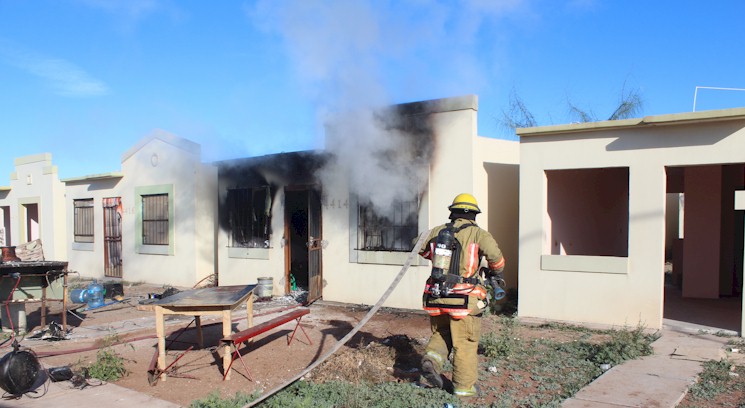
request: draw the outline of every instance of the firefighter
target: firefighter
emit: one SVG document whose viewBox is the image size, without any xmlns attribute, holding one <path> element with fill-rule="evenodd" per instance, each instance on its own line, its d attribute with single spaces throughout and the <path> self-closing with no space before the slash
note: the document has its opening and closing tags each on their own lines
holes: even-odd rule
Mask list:
<svg viewBox="0 0 745 408">
<path fill-rule="evenodd" d="M 446 389 L 441 371 L 451 352 L 453 353 L 452 389 L 446 388 L 455 395 L 465 397 L 474 396 L 479 392 L 476 385 L 478 362 L 477 352 L 481 330 L 481 317 L 488 303 L 487 290 L 478 270 L 483 256 L 488 264 L 487 279 L 504 287 L 503 272 L 505 261 L 496 241 L 491 234 L 477 225 L 475 219 L 480 212 L 476 199 L 470 194 L 458 194 L 448 208 L 450 212 L 450 222 L 434 228 L 429 234 L 420 255 L 433 263 L 432 273 L 426 282 L 423 298 L 424 309 L 429 313 L 432 333 L 421 364 L 422 374 L 431 386 Z"/>
</svg>

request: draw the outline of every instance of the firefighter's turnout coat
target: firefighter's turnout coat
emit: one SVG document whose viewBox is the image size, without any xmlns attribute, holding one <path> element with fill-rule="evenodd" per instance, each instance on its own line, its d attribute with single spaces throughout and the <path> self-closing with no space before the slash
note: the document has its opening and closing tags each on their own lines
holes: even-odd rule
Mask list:
<svg viewBox="0 0 745 408">
<path fill-rule="evenodd" d="M 450 294 L 436 297 L 432 296 L 431 292 L 433 285 L 432 277 L 428 279 L 425 285 L 423 299 L 424 309 L 432 316 L 447 314 L 456 319 L 462 318 L 470 314 L 475 315 L 481 313 L 486 304 L 487 292 L 483 281 L 479 274 L 480 261 L 482 256 L 486 257 L 489 270 L 500 273 L 504 270 L 505 261 L 496 241 L 489 232 L 481 228 L 473 221 L 457 217 L 453 222 L 453 227 L 455 238 L 460 244 L 461 251 L 459 266 L 457 270 L 461 278 L 459 283 L 454 285 Z M 431 230 L 426 240 L 427 244 L 420 253 L 422 257 L 432 260 L 435 248 L 435 242 L 440 231 L 448 226 L 444 224 Z M 451 267 L 451 273 L 455 269 Z"/>
</svg>

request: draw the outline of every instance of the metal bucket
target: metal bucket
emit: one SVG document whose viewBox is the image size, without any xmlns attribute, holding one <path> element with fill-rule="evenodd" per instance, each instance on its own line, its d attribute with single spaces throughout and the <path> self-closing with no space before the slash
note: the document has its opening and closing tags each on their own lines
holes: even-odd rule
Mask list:
<svg viewBox="0 0 745 408">
<path fill-rule="evenodd" d="M 273 277 L 259 277 L 258 280 L 258 284 L 256 290 L 256 296 L 259 298 L 271 298 L 273 290 Z"/>
</svg>

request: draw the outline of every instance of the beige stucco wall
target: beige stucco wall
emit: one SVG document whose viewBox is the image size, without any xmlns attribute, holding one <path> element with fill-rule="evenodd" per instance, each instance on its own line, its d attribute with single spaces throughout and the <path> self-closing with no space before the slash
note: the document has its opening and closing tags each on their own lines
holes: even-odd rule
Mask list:
<svg viewBox="0 0 745 408">
<path fill-rule="evenodd" d="M 622 325 L 644 325 L 651 328 L 661 328 L 663 305 L 663 274 L 665 239 L 666 177 L 665 166 L 686 166 L 745 162 L 745 109 L 728 110 L 652 117 L 619 121 L 525 129 L 518 130 L 521 140 L 520 197 L 520 259 L 519 316 L 560 320 Z M 545 170 L 562 169 L 600 168 L 605 167 L 629 167 L 629 204 L 628 257 L 547 256 L 549 252 Z"/>
<path fill-rule="evenodd" d="M 497 228 L 489 231 L 514 243 L 504 247 L 512 253 L 506 256 L 515 259 L 517 235 L 517 200 L 511 201 L 517 190 L 516 170 L 495 170 L 486 164 L 491 163 L 516 165 L 519 160 L 519 144 L 514 142 L 477 137 L 478 100 L 474 95 L 440 100 L 437 104 L 439 108 L 429 113 L 436 146 L 430 170 L 427 194 L 423 198 L 420 213 L 420 230 L 424 231 L 448 221 L 448 206 L 456 195 L 465 192 L 474 194 L 484 212 L 477 217 L 477 222 L 484 228 Z M 397 257 L 401 262 L 384 264 L 362 263 L 354 260 L 350 248 L 353 244 L 350 240 L 350 211 L 356 211 L 356 207 L 324 209 L 323 218 L 324 238 L 329 242 L 323 253 L 324 277 L 323 299 L 332 301 L 370 305 L 376 303 L 399 273 L 408 254 L 399 253 Z M 423 285 L 430 272 L 430 263 L 416 256 L 413 264 L 384 305 L 388 307 L 420 309 Z M 328 192 L 334 197 L 346 197 L 350 194 L 345 187 L 339 186 Z M 500 186 L 507 190 L 515 190 L 509 196 L 501 197 L 491 193 L 494 186 Z M 499 210 L 500 214 L 490 214 L 491 202 L 507 207 L 514 203 L 512 208 Z"/>
<path fill-rule="evenodd" d="M 154 131 L 123 154 L 121 173 L 84 177 L 67 180 L 66 217 L 68 230 L 72 231 L 74 199 L 94 198 L 94 244 L 74 244 L 72 235 L 68 236 L 66 244 L 70 254 L 70 268 L 79 272 L 82 277 L 104 278 L 103 216 L 102 199 L 109 197 L 121 197 L 123 209 L 122 228 L 122 280 L 130 282 L 144 282 L 167 285 L 190 287 L 204 278 L 216 272 L 215 253 L 217 209 L 215 202 L 217 194 L 217 175 L 215 166 L 200 163 L 200 147 L 194 143 L 162 131 Z M 137 216 L 140 199 L 136 191 L 155 186 L 166 186 L 173 190 L 174 217 L 171 221 L 174 229 L 172 253 L 156 254 L 144 252 L 137 242 Z"/>
<path fill-rule="evenodd" d="M 69 231 L 68 242 L 69 265 L 71 270 L 75 271 L 82 277 L 101 279 L 104 277 L 104 257 L 103 198 L 116 197 L 120 194 L 121 175 L 103 175 L 99 177 L 78 179 L 66 182 L 66 192 L 67 230 Z M 94 243 L 74 243 L 74 201 L 78 199 L 90 199 L 93 198 L 94 224 Z"/>
<path fill-rule="evenodd" d="M 257 284 L 259 278 L 272 278 L 273 288 L 273 295 L 279 296 L 284 295 L 285 278 L 284 280 L 285 259 L 283 235 L 284 225 L 284 191 L 280 190 L 277 194 L 272 204 L 271 236 L 269 248 L 229 248 L 230 242 L 230 231 L 226 229 L 218 229 L 217 236 L 217 259 L 219 266 L 219 282 L 220 286 L 231 285 Z M 222 184 L 222 179 L 219 187 L 220 201 L 224 202 L 227 191 L 227 186 Z"/>
<path fill-rule="evenodd" d="M 10 211 L 10 242 L 5 245 L 18 245 L 28 241 L 28 229 L 25 221 L 26 205 L 38 205 L 38 232 L 38 237 L 43 243 L 45 259 L 67 261 L 67 253 L 65 243 L 67 228 L 64 203 L 65 197 L 64 184 L 59 181 L 56 166 L 52 164 L 52 155 L 48 153 L 20 157 L 15 160 L 15 169 L 10 178 L 10 189 L 0 199 L 0 206 L 7 206 Z"/>
<path fill-rule="evenodd" d="M 209 165 L 203 165 L 200 160 L 200 146 L 162 131 L 156 131 L 123 155 L 122 170 L 125 176 L 121 183 L 121 193 L 124 213 L 123 232 L 123 267 L 126 280 L 181 286 L 191 286 L 204 277 L 215 272 L 214 263 L 210 250 L 215 247 L 215 225 L 204 225 L 203 216 L 216 221 L 215 206 L 210 204 L 216 195 L 216 169 Z M 138 204 L 141 200 L 137 193 L 138 189 L 157 188 L 161 186 L 172 188 L 174 197 L 173 248 L 170 254 L 147 253 L 137 243 L 137 218 Z"/>
</svg>

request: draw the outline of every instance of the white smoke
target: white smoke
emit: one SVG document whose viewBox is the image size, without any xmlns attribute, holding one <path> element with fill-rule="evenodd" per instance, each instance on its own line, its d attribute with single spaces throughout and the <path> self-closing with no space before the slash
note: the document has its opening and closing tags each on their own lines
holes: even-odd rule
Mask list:
<svg viewBox="0 0 745 408">
<path fill-rule="evenodd" d="M 521 0 L 475 0 L 462 2 L 419 0 L 406 1 L 342 0 L 292 0 L 286 1 L 262 0 L 246 11 L 254 23 L 267 32 L 280 38 L 296 71 L 302 93 L 317 106 L 318 119 L 327 130 L 325 150 L 333 155 L 332 165 L 324 173 L 324 188 L 335 184 L 334 178 L 347 179 L 354 193 L 381 211 L 395 199 L 412 200 L 426 188 L 427 156 L 418 151 L 419 146 L 392 124 L 399 119 L 382 113 L 382 108 L 400 102 L 455 96 L 472 93 L 485 83 L 489 57 L 478 53 L 476 42 L 483 23 L 495 21 L 521 5 Z"/>
</svg>

